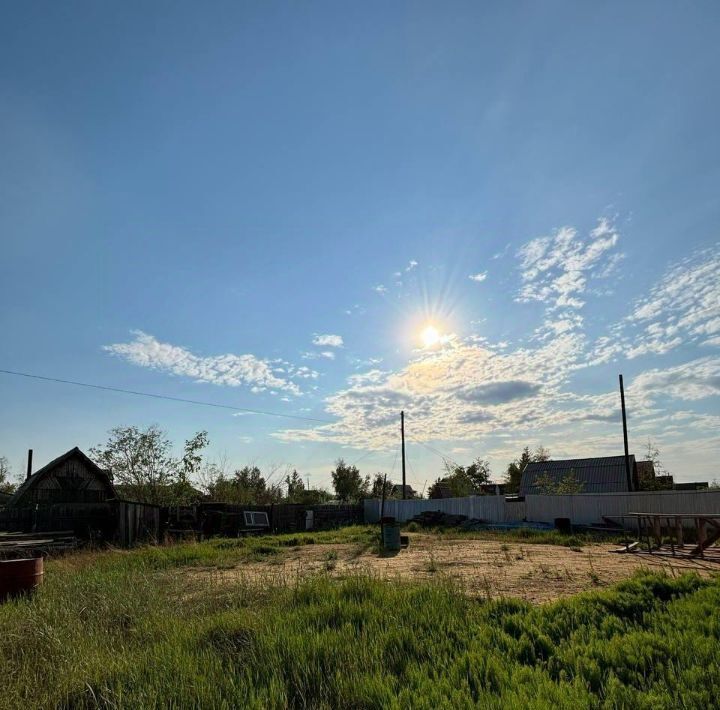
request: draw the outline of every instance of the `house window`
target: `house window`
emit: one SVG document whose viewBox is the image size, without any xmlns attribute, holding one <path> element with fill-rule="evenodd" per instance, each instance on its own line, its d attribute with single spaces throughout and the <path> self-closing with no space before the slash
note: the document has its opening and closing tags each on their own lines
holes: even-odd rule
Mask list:
<svg viewBox="0 0 720 710">
<path fill-rule="evenodd" d="M 245 525 L 249 527 L 269 527 L 269 520 L 266 512 L 252 511 L 244 511 Z"/>
</svg>

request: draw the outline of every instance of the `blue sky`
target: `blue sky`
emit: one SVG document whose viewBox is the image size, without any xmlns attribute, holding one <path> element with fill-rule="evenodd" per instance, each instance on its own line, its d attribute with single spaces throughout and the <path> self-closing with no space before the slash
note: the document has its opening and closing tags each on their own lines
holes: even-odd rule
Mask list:
<svg viewBox="0 0 720 710">
<path fill-rule="evenodd" d="M 629 2 L 625 3 L 53 3 L 5 4 L 0 30 L 0 368 L 325 420 L 326 424 L 225 411 L 0 375 L 0 450 L 18 469 L 29 446 L 40 464 L 75 445 L 87 449 L 115 425 L 160 423 L 178 443 L 200 428 L 210 431 L 212 457 L 226 456 L 232 465 L 295 466 L 316 485 L 328 485 L 333 460 L 342 455 L 366 473 L 397 472 L 398 410 L 407 410 L 409 481 L 418 488 L 438 476 L 443 461 L 419 441 L 464 464 L 479 455 L 491 460 L 496 478 L 525 445 L 546 445 L 555 457 L 622 453 L 616 374 L 625 373 L 632 452 L 640 454 L 650 436 L 678 480 L 713 479 L 720 442 L 720 259 L 719 6 L 715 3 Z M 429 323 L 437 329 L 440 341 L 426 347 L 420 335 Z"/>
</svg>

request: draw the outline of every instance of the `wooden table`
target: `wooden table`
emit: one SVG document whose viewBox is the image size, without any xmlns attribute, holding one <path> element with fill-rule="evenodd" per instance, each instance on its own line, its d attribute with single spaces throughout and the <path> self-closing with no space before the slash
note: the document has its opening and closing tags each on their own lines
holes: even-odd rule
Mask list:
<svg viewBox="0 0 720 710">
<path fill-rule="evenodd" d="M 666 528 L 670 541 L 671 552 L 674 557 L 677 549 L 683 550 L 685 546 L 684 539 L 684 529 L 686 521 L 692 521 L 697 533 L 697 544 L 687 553 L 690 558 L 705 557 L 705 551 L 713 544 L 720 539 L 720 514 L 674 513 L 650 513 L 639 512 L 627 514 L 621 517 L 634 519 L 637 525 L 638 537 L 641 542 L 644 538 L 647 543 L 649 553 L 653 553 L 653 541 L 657 552 L 663 548 L 662 535 L 662 529 Z"/>
</svg>

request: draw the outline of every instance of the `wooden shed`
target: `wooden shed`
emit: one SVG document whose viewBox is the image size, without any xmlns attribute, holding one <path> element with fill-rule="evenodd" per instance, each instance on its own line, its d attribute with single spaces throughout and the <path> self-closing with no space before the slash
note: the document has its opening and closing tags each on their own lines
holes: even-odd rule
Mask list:
<svg viewBox="0 0 720 710">
<path fill-rule="evenodd" d="M 72 531 L 77 536 L 87 538 L 111 539 L 115 532 L 116 518 L 114 511 L 116 496 L 109 474 L 89 459 L 79 448 L 75 447 L 29 476 L 6 503 L 0 521 L 4 529 L 23 532 Z"/>
<path fill-rule="evenodd" d="M 26 507 L 38 505 L 69 504 L 93 504 L 102 503 L 117 498 L 108 472 L 100 468 L 77 447 L 60 456 L 33 474 L 20 486 L 7 503 L 9 507 Z"/>
</svg>

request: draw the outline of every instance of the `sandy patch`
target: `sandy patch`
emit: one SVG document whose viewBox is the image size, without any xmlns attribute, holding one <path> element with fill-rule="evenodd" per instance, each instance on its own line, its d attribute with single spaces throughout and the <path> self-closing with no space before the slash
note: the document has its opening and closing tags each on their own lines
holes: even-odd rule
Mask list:
<svg viewBox="0 0 720 710">
<path fill-rule="evenodd" d="M 418 533 L 410 535 L 410 546 L 394 555 L 383 556 L 354 544 L 321 544 L 290 548 L 284 554 L 269 557 L 267 561 L 242 563 L 231 569 L 188 569 L 194 582 L 226 584 L 245 580 L 290 582 L 306 575 L 322 573 L 338 576 L 359 572 L 390 579 L 395 578 L 419 580 L 447 576 L 456 580 L 469 595 L 487 597 L 510 596 L 523 598 L 532 602 L 544 602 L 590 589 L 608 586 L 630 576 L 638 569 L 664 570 L 675 575 L 689 570 L 706 575 L 720 572 L 720 565 L 706 562 L 645 555 L 621 555 L 610 552 L 618 548 L 618 544 L 603 544 L 574 549 L 559 546 L 464 539 L 446 539 Z"/>
</svg>

